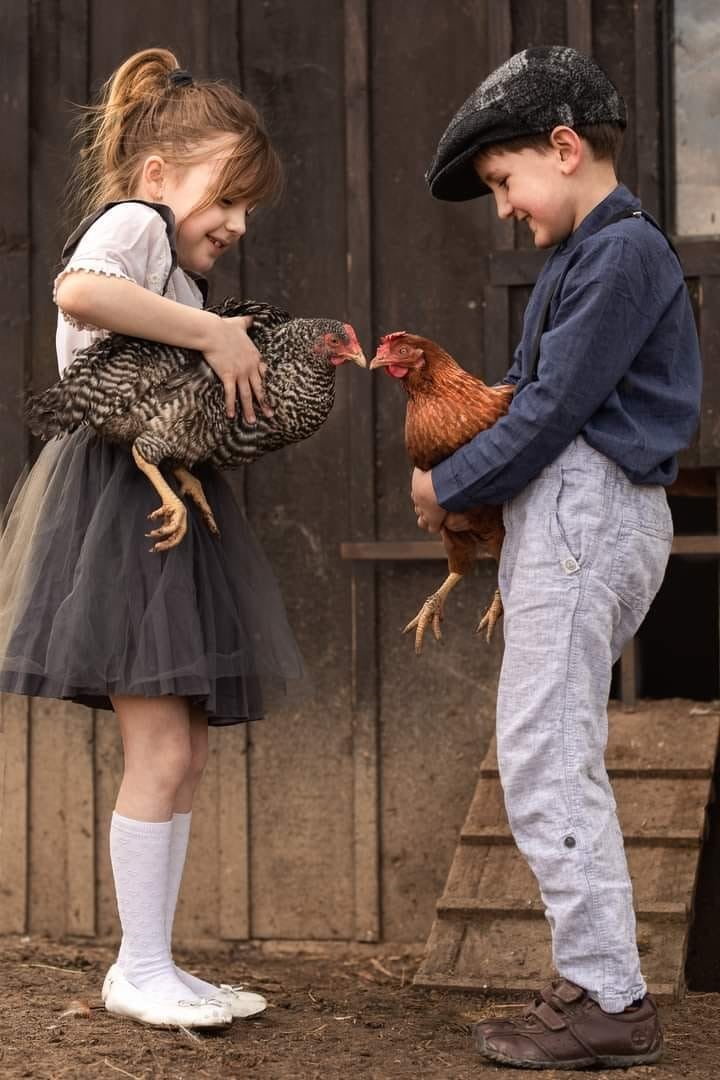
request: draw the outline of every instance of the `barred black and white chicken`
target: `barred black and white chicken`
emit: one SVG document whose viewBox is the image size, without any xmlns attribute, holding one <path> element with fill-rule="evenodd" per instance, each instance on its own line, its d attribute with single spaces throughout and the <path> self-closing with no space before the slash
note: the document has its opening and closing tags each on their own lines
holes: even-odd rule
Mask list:
<svg viewBox="0 0 720 1080">
<path fill-rule="evenodd" d="M 366 367 L 366 361 L 353 327 L 336 320 L 292 318 L 287 312 L 266 303 L 228 300 L 212 310 L 224 317 L 253 315 L 253 323 L 248 332 L 268 367 L 264 379 L 266 399 L 274 413 L 269 417 L 259 412 L 256 425 L 247 424 L 238 408 L 236 418 L 227 418 L 223 385 L 199 352 L 116 334 L 109 335 L 78 354 L 59 381 L 27 402 L 26 419 L 31 430 L 44 439 L 63 436 L 86 424 L 110 441 L 130 444 L 135 462 L 161 496 L 162 504 L 150 517 L 166 519 L 153 550 L 165 550 L 181 542 L 188 526 L 185 506 L 157 468 L 166 461 L 178 480 L 180 494 L 193 498 L 212 532 L 219 532 L 199 480 L 187 470 L 202 461 L 223 469 L 250 463 L 264 454 L 312 436 L 326 420 L 334 404 L 336 367 L 347 361 Z"/>
</svg>

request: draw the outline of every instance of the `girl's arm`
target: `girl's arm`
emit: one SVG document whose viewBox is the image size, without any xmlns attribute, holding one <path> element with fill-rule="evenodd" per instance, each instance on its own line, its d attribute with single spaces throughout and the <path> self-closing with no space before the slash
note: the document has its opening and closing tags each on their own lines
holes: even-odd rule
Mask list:
<svg viewBox="0 0 720 1080">
<path fill-rule="evenodd" d="M 56 299 L 59 308 L 78 321 L 115 332 L 200 351 L 224 384 L 227 416 L 234 417 L 237 395 L 241 399 L 243 415 L 249 424 L 257 422 L 253 406 L 253 394 L 267 416 L 272 412 L 264 403 L 262 380 L 264 368 L 260 355 L 246 332 L 253 319 L 249 317 L 222 318 L 214 313 L 191 307 L 154 293 L 129 280 L 79 270 L 64 275 L 57 286 Z"/>
</svg>

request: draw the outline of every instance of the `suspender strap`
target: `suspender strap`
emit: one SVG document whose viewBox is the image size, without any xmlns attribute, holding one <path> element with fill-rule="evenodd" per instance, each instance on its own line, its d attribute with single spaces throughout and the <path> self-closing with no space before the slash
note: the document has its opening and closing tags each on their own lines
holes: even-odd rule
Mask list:
<svg viewBox="0 0 720 1080">
<path fill-rule="evenodd" d="M 559 275 L 548 292 L 542 306 L 538 320 L 538 326 L 530 353 L 529 364 L 528 381 L 536 381 L 539 361 L 540 341 L 546 329 L 549 312 L 559 287 L 561 275 Z M 656 228 L 664 237 L 670 248 L 680 263 L 679 254 L 670 239 L 660 225 L 648 213 L 641 209 L 626 208 L 616 214 L 604 224 L 603 229 L 624 219 L 633 218 L 638 220 L 643 218 Z"/>
<path fill-rule="evenodd" d="M 166 228 L 171 255 L 171 265 L 163 287 L 163 294 L 165 293 L 170 277 L 177 266 L 175 221 L 173 211 L 164 204 L 151 203 L 140 199 L 131 199 L 120 201 L 137 203 L 147 206 L 157 212 L 163 220 Z M 92 225 L 109 210 L 121 202 L 107 202 L 94 213 L 83 219 L 65 243 L 61 256 L 61 264 L 63 268 L 67 265 L 82 238 Z"/>
<path fill-rule="evenodd" d="M 147 206 L 158 213 L 164 222 L 171 254 L 171 264 L 164 283 L 162 293 L 165 294 L 171 277 L 178 264 L 176 249 L 176 231 L 175 218 L 172 210 L 167 205 L 149 202 L 141 199 L 129 199 L 120 202 L 135 202 Z M 109 202 L 100 207 L 96 212 L 84 219 L 77 227 L 65 243 L 61 257 L 61 266 L 65 268 L 82 238 L 92 225 L 110 209 L 121 203 L 117 202 Z M 208 284 L 206 279 L 200 275 L 186 271 L 187 275 L 192 278 L 198 287 L 203 298 L 203 306 L 206 306 L 208 297 Z"/>
</svg>

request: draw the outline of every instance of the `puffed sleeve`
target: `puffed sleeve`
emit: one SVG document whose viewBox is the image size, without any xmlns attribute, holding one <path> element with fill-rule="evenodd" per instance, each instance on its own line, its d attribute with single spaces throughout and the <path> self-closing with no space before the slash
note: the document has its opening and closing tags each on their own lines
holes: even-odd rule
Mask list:
<svg viewBox="0 0 720 1080">
<path fill-rule="evenodd" d="M 94 222 L 79 241 L 70 259 L 54 282 L 53 297 L 56 301 L 58 285 L 67 274 L 77 272 L 93 273 L 126 279 L 157 293 L 162 293 L 172 266 L 172 255 L 165 222 L 158 212 L 148 206 L 134 202 L 124 202 L 112 207 Z M 99 329 L 84 324 L 80 325 L 61 309 L 62 318 L 78 329 Z"/>
</svg>

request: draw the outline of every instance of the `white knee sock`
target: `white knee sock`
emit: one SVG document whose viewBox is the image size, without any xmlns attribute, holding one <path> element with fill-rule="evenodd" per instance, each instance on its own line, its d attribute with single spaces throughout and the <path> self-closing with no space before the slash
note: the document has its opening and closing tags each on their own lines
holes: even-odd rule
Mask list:
<svg viewBox="0 0 720 1080">
<path fill-rule="evenodd" d="M 191 826 L 192 812 L 186 813 L 175 813 L 172 822 L 172 837 L 170 847 L 170 855 L 167 896 L 165 913 L 166 919 L 166 929 L 168 949 L 172 953 L 171 943 L 174 918 L 186 857 Z M 175 972 L 185 985 L 198 997 L 211 997 L 217 987 L 175 966 Z"/>
<path fill-rule="evenodd" d="M 139 989 L 173 1001 L 183 1000 L 194 1001 L 197 997 L 175 972 L 166 935 L 166 908 L 172 828 L 172 822 L 142 822 L 113 813 L 110 831 L 110 851 L 118 908 L 123 935 L 118 965 L 129 982 Z"/>
</svg>

